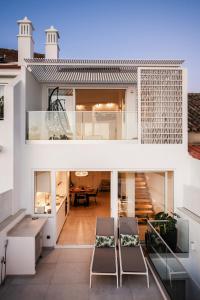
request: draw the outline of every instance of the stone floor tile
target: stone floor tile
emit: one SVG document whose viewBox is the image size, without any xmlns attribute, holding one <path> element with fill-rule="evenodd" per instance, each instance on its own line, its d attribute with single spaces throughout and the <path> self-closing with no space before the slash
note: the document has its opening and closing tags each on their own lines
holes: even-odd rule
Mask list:
<svg viewBox="0 0 200 300">
<path fill-rule="evenodd" d="M 36 274 L 32 276 L 14 276 L 12 282 L 12 284 L 49 284 L 55 272 L 56 264 L 50 263 L 41 263 L 43 264 L 38 264 L 36 270 Z"/>
<path fill-rule="evenodd" d="M 89 267 L 88 263 L 58 263 L 56 266 L 56 268 L 53 276 L 51 282 L 53 284 L 60 284 L 81 283 L 88 283 L 89 285 Z"/>
<path fill-rule="evenodd" d="M 34 285 L 10 285 L 9 287 L 3 295 L 3 296 L 2 300 L 17 300 L 15 299 L 24 300 L 43 300 L 45 299 L 45 295 L 47 291 L 48 287 L 48 285 L 43 285 L 41 284 L 36 286 Z"/>
<path fill-rule="evenodd" d="M 58 260 L 59 263 L 68 262 L 90 262 L 91 260 L 92 249 L 62 249 L 61 248 L 60 253 Z"/>
<path fill-rule="evenodd" d="M 39 263 L 57 263 L 58 261 L 58 259 L 61 253 L 61 250 L 59 249 L 45 249 L 42 254 L 42 257 L 39 261 Z"/>
<path fill-rule="evenodd" d="M 71 285 L 65 284 L 61 284 L 59 285 L 50 285 L 48 289 L 48 291 L 46 295 L 45 300 L 89 300 L 89 289 L 88 285 L 78 284 L 69 284 Z"/>
</svg>

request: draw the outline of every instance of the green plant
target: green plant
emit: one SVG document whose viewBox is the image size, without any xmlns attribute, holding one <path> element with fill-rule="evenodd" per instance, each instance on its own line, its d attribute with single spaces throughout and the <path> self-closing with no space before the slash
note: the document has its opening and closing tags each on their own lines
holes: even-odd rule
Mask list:
<svg viewBox="0 0 200 300">
<path fill-rule="evenodd" d="M 155 222 L 154 225 L 155 229 L 159 231 L 161 235 L 166 234 L 172 231 L 176 230 L 176 226 L 177 220 L 173 217 L 168 214 L 169 213 L 162 212 L 160 212 L 155 215 L 155 220 L 157 220 L 160 222 Z M 176 216 L 178 215 L 174 214 L 172 215 Z M 167 222 L 164 222 L 165 221 Z"/>
</svg>

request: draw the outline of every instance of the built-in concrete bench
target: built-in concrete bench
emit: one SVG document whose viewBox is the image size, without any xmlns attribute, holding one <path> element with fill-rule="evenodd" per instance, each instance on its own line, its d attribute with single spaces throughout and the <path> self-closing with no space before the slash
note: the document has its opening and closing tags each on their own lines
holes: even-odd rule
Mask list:
<svg viewBox="0 0 200 300">
<path fill-rule="evenodd" d="M 26 211 L 25 209 L 20 209 L 18 212 L 12 215 L 11 215 L 5 219 L 5 220 L 0 223 L 0 235 L 1 233 L 6 231 L 7 232 L 20 221 L 24 218 Z"/>
</svg>

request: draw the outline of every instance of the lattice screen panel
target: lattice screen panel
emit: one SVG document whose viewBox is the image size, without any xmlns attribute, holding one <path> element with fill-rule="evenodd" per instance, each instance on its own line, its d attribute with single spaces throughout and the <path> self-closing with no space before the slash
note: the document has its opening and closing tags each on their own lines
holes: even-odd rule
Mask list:
<svg viewBox="0 0 200 300">
<path fill-rule="evenodd" d="M 182 69 L 162 69 L 141 69 L 141 82 L 140 86 L 141 90 L 141 143 L 146 144 L 182 144 Z"/>
</svg>

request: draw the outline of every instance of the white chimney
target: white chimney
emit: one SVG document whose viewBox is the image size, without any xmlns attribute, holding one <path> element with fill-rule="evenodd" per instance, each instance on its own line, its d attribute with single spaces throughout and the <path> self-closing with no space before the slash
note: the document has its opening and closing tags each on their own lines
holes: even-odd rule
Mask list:
<svg viewBox="0 0 200 300">
<path fill-rule="evenodd" d="M 24 63 L 24 59 L 27 58 L 33 58 L 34 52 L 34 43 L 32 35 L 32 33 L 34 30 L 34 28 L 31 21 L 26 17 L 22 20 L 17 21 L 17 22 L 19 26 L 19 34 L 17 35 L 18 39 L 18 64 L 21 65 Z"/>
<path fill-rule="evenodd" d="M 45 58 L 48 59 L 58 59 L 59 57 L 59 50 L 58 39 L 60 38 L 58 30 L 56 30 L 52 25 L 49 29 L 45 30 L 46 36 L 45 53 Z"/>
</svg>

